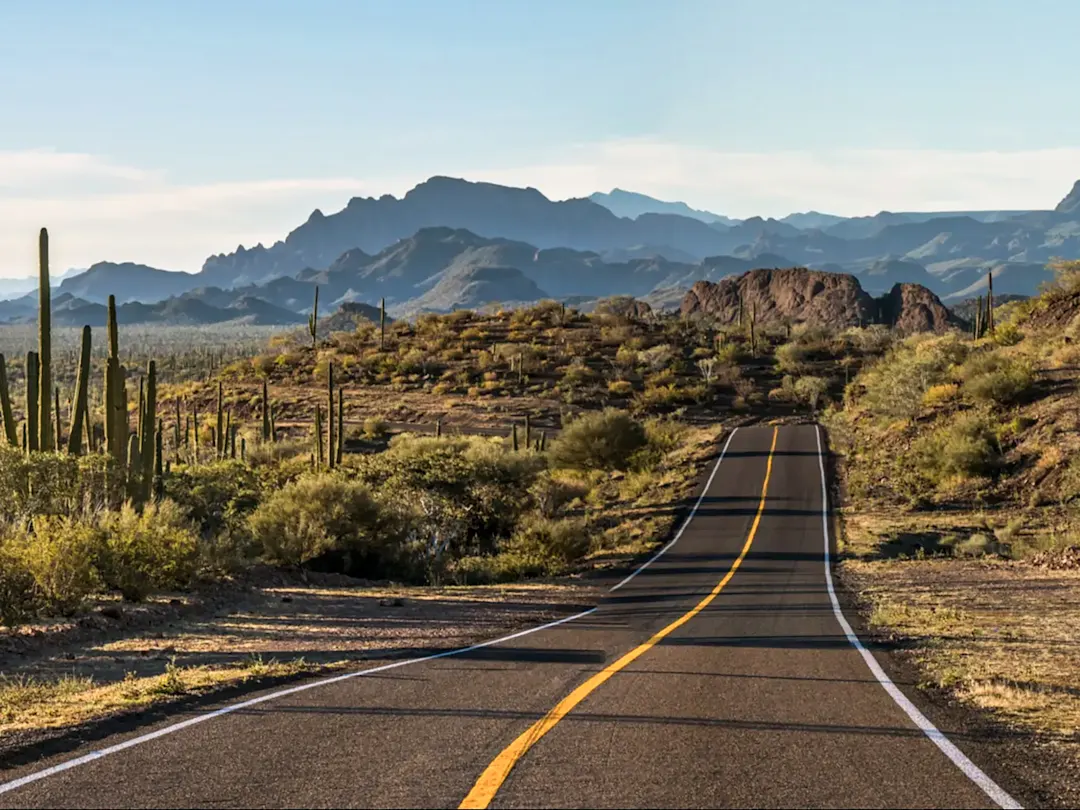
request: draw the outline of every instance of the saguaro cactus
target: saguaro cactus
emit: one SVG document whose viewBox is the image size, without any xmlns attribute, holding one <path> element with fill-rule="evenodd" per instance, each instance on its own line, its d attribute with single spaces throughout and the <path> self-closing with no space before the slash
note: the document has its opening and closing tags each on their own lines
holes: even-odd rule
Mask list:
<svg viewBox="0 0 1080 810">
<path fill-rule="evenodd" d="M 987 302 L 987 315 L 988 329 L 991 336 L 993 336 L 995 330 L 993 302 L 993 281 L 992 272 L 988 271 L 987 276 L 988 287 Z"/>
<path fill-rule="evenodd" d="M 383 350 L 385 346 L 385 328 L 386 322 L 385 303 L 385 299 L 383 296 L 380 300 L 380 350 Z"/>
<path fill-rule="evenodd" d="M 344 438 L 344 388 L 338 388 L 337 431 L 336 458 L 337 464 L 341 464 L 343 458 Z"/>
<path fill-rule="evenodd" d="M 328 468 L 333 469 L 336 465 L 336 440 L 335 407 L 333 368 L 332 361 L 328 366 L 328 407 L 327 411 L 328 417 L 327 446 L 327 458 Z"/>
<path fill-rule="evenodd" d="M 315 450 L 314 457 L 315 465 L 317 469 L 322 467 L 323 463 L 322 424 L 322 415 L 321 406 L 317 402 L 315 412 L 314 435 L 314 440 Z"/>
<path fill-rule="evenodd" d="M 45 451 L 55 450 L 55 439 L 50 411 L 53 397 L 51 366 L 51 292 L 49 274 L 49 246 L 47 229 L 42 228 L 39 235 L 39 362 L 40 368 L 38 381 L 39 385 L 39 410 L 38 425 L 40 432 L 39 447 Z"/>
<path fill-rule="evenodd" d="M 220 380 L 218 384 L 215 437 L 215 449 L 217 458 L 221 460 L 224 456 L 225 446 L 224 421 L 223 400 L 223 385 Z"/>
<path fill-rule="evenodd" d="M 89 378 L 90 374 L 92 342 L 91 327 L 87 325 L 82 330 L 79 370 L 77 380 L 75 398 L 72 409 L 71 419 L 68 443 L 68 452 L 72 454 L 80 453 L 83 439 L 84 421 L 88 419 L 89 409 Z"/>
<path fill-rule="evenodd" d="M 312 340 L 312 345 L 314 348 L 317 344 L 317 329 L 318 307 L 319 289 L 317 285 L 315 288 L 313 310 L 308 319 L 308 330 Z"/>
<path fill-rule="evenodd" d="M 270 441 L 271 424 L 270 421 L 270 410 L 268 394 L 268 383 L 264 377 L 262 388 L 261 414 L 262 420 L 262 439 L 264 443 Z"/>
<path fill-rule="evenodd" d="M 527 414 L 525 417 L 525 446 L 531 448 L 532 444 L 531 440 L 532 436 L 531 429 L 531 423 L 530 416 Z"/>
<path fill-rule="evenodd" d="M 60 400 L 59 387 L 54 387 L 54 406 L 53 410 L 54 426 L 53 437 L 54 445 L 54 449 L 59 449 L 62 441 L 62 434 L 60 408 Z"/>
<path fill-rule="evenodd" d="M 155 463 L 155 450 L 160 428 L 156 410 L 157 393 L 156 388 L 156 364 L 154 360 L 149 360 L 146 378 L 144 411 L 140 439 L 141 467 L 141 482 L 143 499 L 148 499 L 152 493 L 153 480 Z"/>
<path fill-rule="evenodd" d="M 8 443 L 12 446 L 18 446 L 18 432 L 14 419 L 9 390 L 4 356 L 0 353 L 0 417 L 3 421 L 4 430 Z"/>
<path fill-rule="evenodd" d="M 26 420 L 28 436 L 27 447 L 27 452 L 36 452 L 40 448 L 39 441 L 40 436 L 38 423 L 39 415 L 39 364 L 37 352 L 27 352 L 25 373 L 26 379 Z"/>
</svg>

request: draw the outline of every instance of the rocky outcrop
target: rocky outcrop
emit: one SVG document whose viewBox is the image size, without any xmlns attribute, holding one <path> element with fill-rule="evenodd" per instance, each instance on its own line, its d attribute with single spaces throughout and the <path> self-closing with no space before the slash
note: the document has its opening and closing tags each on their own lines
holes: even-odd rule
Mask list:
<svg viewBox="0 0 1080 810">
<path fill-rule="evenodd" d="M 960 320 L 949 311 L 935 294 L 925 287 L 917 284 L 904 283 L 894 285 L 890 292 L 877 299 L 879 311 L 877 320 L 894 328 L 901 333 L 908 334 L 919 332 L 944 332 L 951 328 L 959 328 L 963 326 Z"/>
<path fill-rule="evenodd" d="M 800 268 L 758 269 L 714 283 L 699 280 L 685 295 L 680 310 L 683 316 L 708 316 L 723 324 L 738 323 L 741 305 L 745 319 L 753 312 L 758 324 L 809 323 L 841 328 L 876 323 L 887 324 L 905 333 L 928 331 L 940 332 L 963 325 L 928 288 L 915 284 L 896 284 L 888 294 L 876 299 L 863 290 L 855 276 Z"/>
<path fill-rule="evenodd" d="M 828 324 L 840 328 L 874 321 L 877 309 L 874 299 L 863 290 L 854 276 L 799 268 L 782 269 L 758 269 L 715 283 L 697 281 L 684 297 L 680 310 L 683 316 L 699 314 L 708 315 L 725 325 L 739 321 L 740 301 L 745 318 L 749 318 L 752 310 L 758 323 L 806 322 Z"/>
<path fill-rule="evenodd" d="M 597 301 L 593 312 L 600 314 L 607 314 L 637 320 L 645 319 L 652 314 L 653 309 L 647 302 L 628 296 L 614 296 Z"/>
</svg>

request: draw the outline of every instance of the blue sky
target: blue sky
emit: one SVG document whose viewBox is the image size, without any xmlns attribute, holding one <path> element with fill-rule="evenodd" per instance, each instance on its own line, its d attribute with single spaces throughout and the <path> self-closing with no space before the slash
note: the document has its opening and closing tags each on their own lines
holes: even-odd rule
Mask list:
<svg viewBox="0 0 1080 810">
<path fill-rule="evenodd" d="M 656 0 L 379 0 L 82 2 L 0 0 L 0 218 L 0 275 L 26 275 L 38 225 L 51 225 L 58 266 L 83 266 L 100 259 L 141 261 L 170 269 L 196 270 L 207 254 L 282 237 L 315 207 L 335 211 L 355 194 L 400 193 L 434 173 L 538 187 L 554 199 L 620 186 L 735 216 L 776 215 L 812 208 L 850 215 L 910 209 L 1052 207 L 1080 174 L 1080 116 L 1071 61 L 1080 14 L 1076 0 L 799 1 Z"/>
</svg>

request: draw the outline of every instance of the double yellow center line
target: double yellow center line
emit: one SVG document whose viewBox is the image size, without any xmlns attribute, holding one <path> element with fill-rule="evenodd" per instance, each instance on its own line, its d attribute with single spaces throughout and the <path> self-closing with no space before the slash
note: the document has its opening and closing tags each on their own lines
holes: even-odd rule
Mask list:
<svg viewBox="0 0 1080 810">
<path fill-rule="evenodd" d="M 659 631 L 641 645 L 633 649 L 585 681 L 503 750 L 483 772 L 461 804 L 460 808 L 487 808 L 515 765 L 529 750 L 538 741 L 591 693 L 666 637 L 700 613 L 715 599 L 732 578 L 749 552 L 763 515 L 779 429 L 774 428 L 758 509 L 742 550 L 728 571 L 707 596 L 686 613 Z"/>
</svg>

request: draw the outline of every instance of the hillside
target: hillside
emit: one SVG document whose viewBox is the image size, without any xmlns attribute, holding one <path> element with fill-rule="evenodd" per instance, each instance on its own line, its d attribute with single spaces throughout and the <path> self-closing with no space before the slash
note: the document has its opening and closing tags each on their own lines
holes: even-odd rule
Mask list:
<svg viewBox="0 0 1080 810">
<path fill-rule="evenodd" d="M 408 305 L 409 314 L 425 312 L 448 312 L 458 309 L 470 309 L 493 303 L 518 304 L 536 302 L 549 297 L 537 284 L 515 268 L 494 266 L 467 266 L 455 268 L 442 275 L 439 282 L 422 295 L 410 301 Z"/>
<path fill-rule="evenodd" d="M 117 304 L 133 301 L 151 303 L 186 292 L 200 283 L 194 274 L 167 271 L 132 263 L 98 262 L 84 272 L 64 279 L 59 286 L 59 291 L 93 302 L 105 304 L 110 294 L 116 295 Z"/>
</svg>

